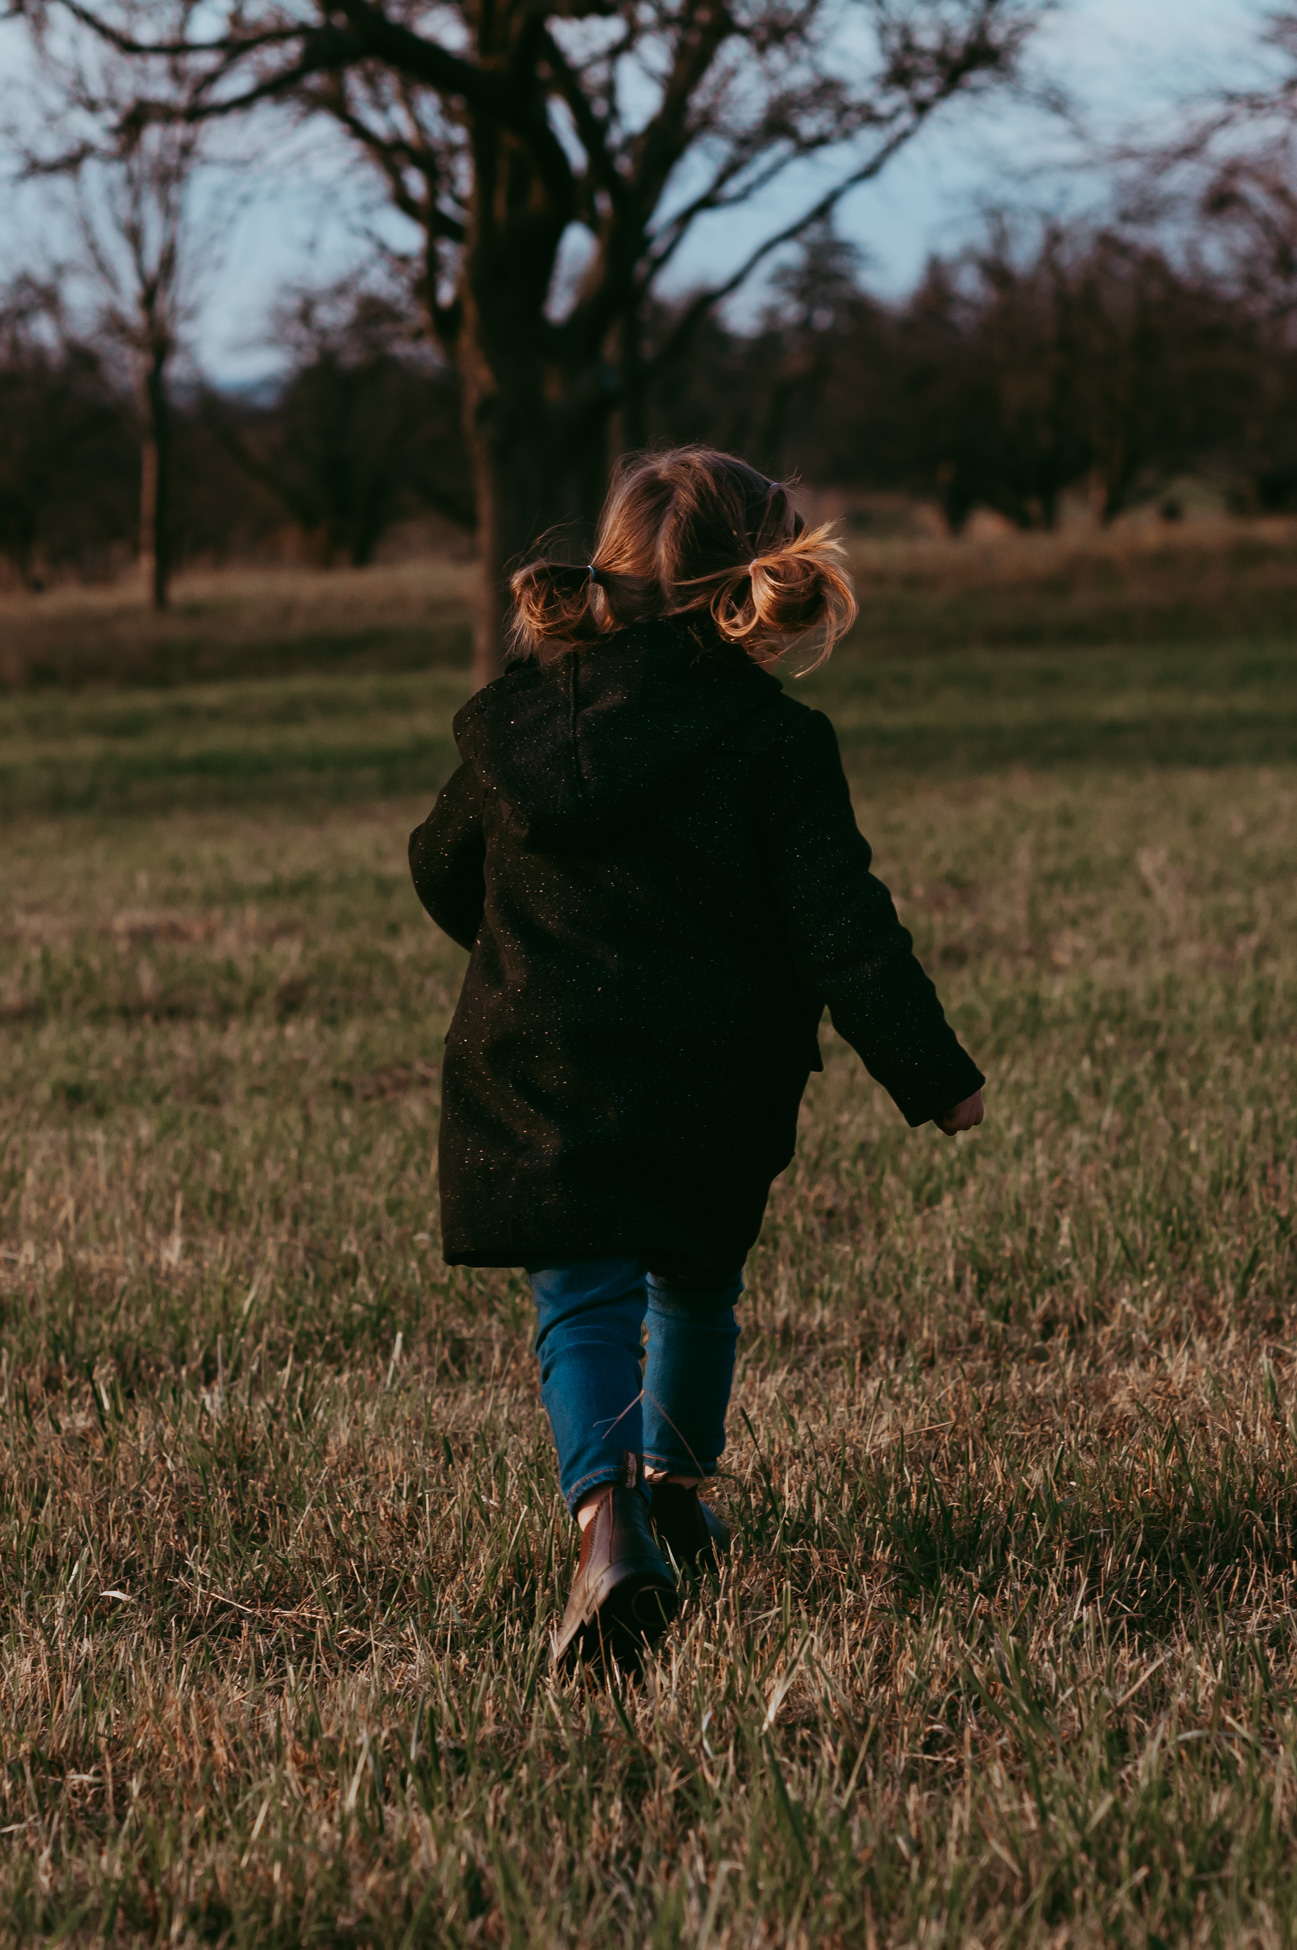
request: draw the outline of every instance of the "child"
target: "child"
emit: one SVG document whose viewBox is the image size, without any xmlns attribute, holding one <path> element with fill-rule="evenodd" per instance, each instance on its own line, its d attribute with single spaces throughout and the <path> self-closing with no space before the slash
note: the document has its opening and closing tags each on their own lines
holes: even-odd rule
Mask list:
<svg viewBox="0 0 1297 1950">
<path fill-rule="evenodd" d="M 455 718 L 462 763 L 409 843 L 414 886 L 433 919 L 472 954 L 445 1048 L 439 1168 L 445 1256 L 450 1264 L 525 1266 L 537 1301 L 541 1390 L 558 1450 L 562 1493 L 583 1528 L 577 1574 L 555 1645 L 555 1662 L 612 1652 L 624 1660 L 663 1629 L 676 1602 L 675 1572 L 723 1553 L 730 1533 L 697 1493 L 724 1446 L 744 1260 L 759 1232 L 770 1184 L 789 1162 L 823 1008 L 910 1121 L 954 1133 L 982 1122 L 981 1075 L 952 1032 L 859 834 L 830 721 L 787 696 L 768 668 L 793 641 L 818 630 L 826 653 L 855 617 L 855 602 L 828 528 L 805 532 L 785 487 L 721 452 L 691 448 L 633 458 L 613 483 L 590 564 L 577 569 L 541 558 L 513 576 L 516 659 Z"/>
</svg>

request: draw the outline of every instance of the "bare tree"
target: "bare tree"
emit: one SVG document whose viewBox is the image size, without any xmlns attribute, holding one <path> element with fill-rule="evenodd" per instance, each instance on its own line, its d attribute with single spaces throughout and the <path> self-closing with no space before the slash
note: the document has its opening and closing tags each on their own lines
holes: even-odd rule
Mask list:
<svg viewBox="0 0 1297 1950">
<path fill-rule="evenodd" d="M 1237 414 L 1249 503 L 1264 508 L 1291 507 L 1297 499 L 1297 5 L 1287 0 L 1261 11 L 1256 41 L 1241 53 L 1256 58 L 1251 82 L 1228 83 L 1181 105 L 1176 138 L 1152 146 L 1132 141 L 1121 158 L 1127 170 L 1123 214 L 1129 222 L 1153 231 L 1186 263 L 1195 282 L 1234 308 L 1235 391 L 1250 398 Z"/>
<path fill-rule="evenodd" d="M 130 440 L 116 392 L 94 349 L 78 341 L 68 327 L 56 290 L 27 275 L 0 289 L 0 551 L 29 591 L 40 590 L 50 569 L 72 560 L 84 564 L 120 531 L 121 492 L 130 463 Z"/>
<path fill-rule="evenodd" d="M 555 519 L 590 516 L 605 478 L 609 447 L 642 438 L 644 393 L 655 372 L 683 355 L 700 320 L 778 250 L 872 177 L 952 98 L 1010 79 L 1045 0 L 585 0 L 561 6 L 522 0 L 234 0 L 204 9 L 201 34 L 142 38 L 122 0 L 44 0 L 142 60 L 177 59 L 188 64 L 190 117 L 228 116 L 276 100 L 332 117 L 381 172 L 392 200 L 422 232 L 423 295 L 431 327 L 460 368 L 484 573 L 474 639 L 479 681 L 498 670 L 510 563 Z M 788 218 L 768 224 L 736 262 L 697 291 L 661 344 L 644 344 L 648 300 L 700 224 L 740 208 L 787 176 Z M 142 89 L 130 126 L 175 112 Z"/>
<path fill-rule="evenodd" d="M 126 357 L 132 379 L 140 446 L 139 557 L 146 595 L 157 610 L 166 609 L 173 564 L 171 375 L 190 320 L 197 229 L 194 210 L 197 172 L 205 132 L 202 123 L 175 117 L 131 118 L 142 79 L 139 63 L 84 33 L 72 41 L 40 22 L 38 74 L 42 109 L 38 133 L 24 143 L 23 172 L 27 178 L 68 183 L 99 333 Z M 155 98 L 185 101 L 187 74 L 176 56 L 149 61 L 146 77 Z M 198 0 L 175 0 L 169 25 L 178 39 L 188 34 Z M 213 248 L 214 232 L 207 226 L 203 245 Z M 150 7 L 147 17 L 156 24 L 159 9 Z"/>
</svg>

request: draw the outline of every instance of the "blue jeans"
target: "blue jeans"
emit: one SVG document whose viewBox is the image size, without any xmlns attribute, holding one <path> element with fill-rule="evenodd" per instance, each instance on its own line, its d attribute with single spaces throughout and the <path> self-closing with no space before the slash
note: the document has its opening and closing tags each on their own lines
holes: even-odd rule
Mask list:
<svg viewBox="0 0 1297 1950">
<path fill-rule="evenodd" d="M 573 1512 L 591 1488 L 619 1479 L 627 1450 L 665 1474 L 700 1476 L 713 1471 L 723 1448 L 738 1329 L 733 1308 L 743 1288 L 741 1272 L 703 1282 L 651 1273 L 643 1260 L 620 1258 L 528 1271 L 540 1318 L 536 1346 L 540 1363 L 541 1391 L 558 1450 L 562 1494 Z M 641 1340 L 647 1321 L 647 1358 Z"/>
</svg>

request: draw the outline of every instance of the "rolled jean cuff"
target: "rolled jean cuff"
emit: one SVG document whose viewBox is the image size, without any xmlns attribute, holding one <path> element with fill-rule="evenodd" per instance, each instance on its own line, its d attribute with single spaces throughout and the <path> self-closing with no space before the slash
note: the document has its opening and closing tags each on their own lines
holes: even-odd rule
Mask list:
<svg viewBox="0 0 1297 1950">
<path fill-rule="evenodd" d="M 692 1457 L 683 1459 L 676 1455 L 658 1455 L 646 1451 L 643 1459 L 646 1470 L 651 1470 L 664 1478 L 687 1477 L 702 1480 L 716 1474 L 719 1458 L 708 1461 L 695 1461 Z M 650 1481 L 648 1487 L 652 1489 L 653 1485 Z"/>
<path fill-rule="evenodd" d="M 624 1460 L 620 1458 L 615 1466 L 601 1466 L 594 1469 L 563 1491 L 563 1498 L 570 1515 L 576 1516 L 579 1506 L 592 1492 L 609 1484 L 619 1484 L 624 1480 L 625 1470 Z M 649 1486 L 644 1483 L 641 1475 L 638 1485 L 641 1494 L 647 1496 Z"/>
</svg>

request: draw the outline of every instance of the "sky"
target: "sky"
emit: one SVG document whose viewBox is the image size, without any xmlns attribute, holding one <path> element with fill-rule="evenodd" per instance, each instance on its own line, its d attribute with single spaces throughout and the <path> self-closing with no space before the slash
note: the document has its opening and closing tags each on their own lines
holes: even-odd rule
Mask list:
<svg viewBox="0 0 1297 1950">
<path fill-rule="evenodd" d="M 1036 206 L 1101 205 L 1108 186 L 1093 166 L 1082 166 L 1064 133 L 1042 116 L 993 98 L 969 116 L 956 112 L 900 157 L 886 177 L 856 196 L 841 225 L 872 255 L 879 287 L 892 293 L 908 287 L 931 251 L 957 247 L 986 205 L 1000 200 Z M 1045 23 L 1034 44 L 1031 64 L 1039 74 L 1062 82 L 1101 145 L 1138 133 L 1150 138 L 1172 125 L 1183 104 L 1211 95 L 1227 76 L 1253 73 L 1261 0 L 1069 0 Z"/>
<path fill-rule="evenodd" d="M 912 283 L 931 252 L 958 249 L 993 203 L 1035 209 L 1100 207 L 1107 187 L 1100 173 L 1079 163 L 1076 150 L 1058 124 L 1023 104 L 992 98 L 980 106 L 956 105 L 895 161 L 881 179 L 858 190 L 842 207 L 838 225 L 863 251 L 868 284 L 881 294 L 898 295 Z M 226 181 L 215 194 L 239 197 L 222 267 L 202 294 L 195 348 L 199 365 L 221 384 L 247 384 L 272 373 L 277 363 L 266 320 L 276 291 L 289 282 L 322 281 L 363 257 L 368 211 L 334 144 L 301 135 L 284 138 L 234 190 Z M 1171 127 L 1184 102 L 1209 95 L 1226 77 L 1250 72 L 1265 0 L 1061 0 L 1035 41 L 1031 65 L 1042 76 L 1063 83 L 1100 142 L 1136 130 L 1150 137 Z M 700 229 L 679 259 L 675 280 L 688 286 L 738 260 L 770 228 L 814 198 L 810 174 L 769 194 L 760 206 Z M 29 198 L 9 239 L 8 258 L 48 230 L 47 215 Z M 0 70 L 14 77 L 22 54 L 13 29 L 0 29 Z M 758 287 L 737 302 L 740 313 L 760 302 Z"/>
</svg>

